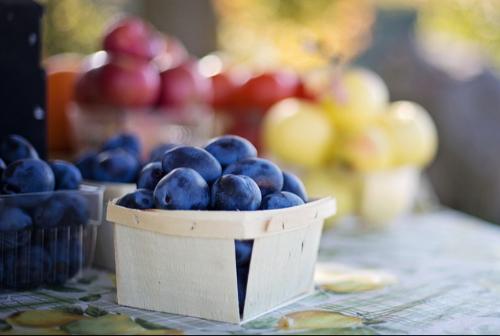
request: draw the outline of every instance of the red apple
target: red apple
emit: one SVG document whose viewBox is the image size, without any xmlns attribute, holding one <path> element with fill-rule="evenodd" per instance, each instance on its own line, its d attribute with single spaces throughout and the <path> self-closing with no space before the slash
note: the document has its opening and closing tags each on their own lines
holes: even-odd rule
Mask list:
<svg viewBox="0 0 500 336">
<path fill-rule="evenodd" d="M 76 81 L 75 88 L 75 99 L 79 104 L 86 105 L 98 105 L 102 103 L 102 101 L 99 90 L 99 80 L 100 68 L 94 68 L 80 74 Z"/>
<path fill-rule="evenodd" d="M 264 111 L 277 102 L 286 98 L 293 97 L 296 93 L 299 83 L 299 79 L 295 74 L 287 72 L 268 72 L 256 76 L 247 81 L 239 91 L 237 100 L 240 105 L 259 107 Z"/>
<path fill-rule="evenodd" d="M 307 87 L 302 79 L 300 79 L 296 88 L 295 92 L 294 97 L 299 98 L 305 100 L 313 101 L 317 101 L 318 97 L 316 97 L 314 93 L 309 89 Z"/>
<path fill-rule="evenodd" d="M 213 94 L 211 103 L 214 108 L 220 109 L 231 108 L 234 102 L 237 93 L 248 79 L 247 77 L 241 74 L 229 71 L 225 72 L 222 72 L 213 76 L 210 78 L 212 83 L 213 90 Z"/>
<path fill-rule="evenodd" d="M 200 103 L 204 104 L 210 101 L 212 93 L 211 81 L 207 78 L 201 75 L 197 66 L 197 62 L 191 60 L 176 67 L 161 72 L 161 85 L 159 101 L 160 107 L 167 108 L 181 108 L 193 103 Z"/>
<path fill-rule="evenodd" d="M 103 44 L 103 48 L 111 54 L 120 55 L 122 54 L 146 60 L 150 60 L 164 51 L 165 47 L 165 41 L 162 35 L 151 26 L 139 18 L 133 17 L 126 17 L 111 25 L 104 37 Z"/>
<path fill-rule="evenodd" d="M 131 108 L 140 108 L 152 106 L 157 100 L 160 87 L 160 79 L 158 69 L 148 62 L 125 57 L 114 57 L 106 64 L 99 68 L 99 87 L 101 91 L 103 102 L 112 106 Z"/>
</svg>

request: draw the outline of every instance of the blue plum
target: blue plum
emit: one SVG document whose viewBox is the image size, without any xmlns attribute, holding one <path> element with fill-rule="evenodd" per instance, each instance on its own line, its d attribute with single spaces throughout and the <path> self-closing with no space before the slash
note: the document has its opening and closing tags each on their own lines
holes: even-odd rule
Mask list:
<svg viewBox="0 0 500 336">
<path fill-rule="evenodd" d="M 32 226 L 32 219 L 26 212 L 18 208 L 12 207 L 5 207 L 0 210 L 0 245 L 5 248 L 9 249 L 27 245 L 30 239 L 30 234 L 29 230 Z"/>
<path fill-rule="evenodd" d="M 207 183 L 212 183 L 221 176 L 222 169 L 220 164 L 210 153 L 203 149 L 190 146 L 178 146 L 165 154 L 162 160 L 162 165 L 164 172 L 168 173 L 177 168 L 190 168 L 196 171 L 204 178 Z"/>
<path fill-rule="evenodd" d="M 93 172 L 94 167 L 97 157 L 98 153 L 95 151 L 89 151 L 80 156 L 75 162 L 75 165 L 79 170 L 83 178 L 88 180 L 92 180 L 94 179 Z"/>
<path fill-rule="evenodd" d="M 178 146 L 179 145 L 173 144 L 162 144 L 158 145 L 152 150 L 150 154 L 149 159 L 150 162 L 161 161 L 165 153 L 170 150 Z"/>
<path fill-rule="evenodd" d="M 152 162 L 144 166 L 139 175 L 137 183 L 137 189 L 143 189 L 154 190 L 159 181 L 165 176 L 162 166 L 162 162 Z"/>
<path fill-rule="evenodd" d="M 150 209 L 154 207 L 154 202 L 153 191 L 146 189 L 139 189 L 135 191 L 124 196 L 118 200 L 117 205 L 133 209 L 138 209 L 142 210 L 146 209 Z"/>
<path fill-rule="evenodd" d="M 74 225 L 86 225 L 90 216 L 90 209 L 87 199 L 83 196 L 73 192 L 61 192 L 53 195 L 46 201 L 40 204 L 34 211 L 33 220 L 35 227 L 46 229 Z"/>
<path fill-rule="evenodd" d="M 122 133 L 124 134 L 119 134 L 109 139 L 105 142 L 101 148 L 101 151 L 106 151 L 118 149 L 122 149 L 130 153 L 136 157 L 140 157 L 142 149 L 141 143 L 138 137 L 132 134 L 126 133 Z"/>
<path fill-rule="evenodd" d="M 20 251 L 12 250 L 4 256 L 4 270 L 5 274 L 4 278 L 4 282 L 7 287 L 19 290 L 24 289 L 30 289 L 35 288 L 43 284 L 47 274 L 53 270 L 53 262 L 49 253 L 40 246 L 33 246 L 24 248 Z"/>
<path fill-rule="evenodd" d="M 277 165 L 267 160 L 259 158 L 249 158 L 235 163 L 229 166 L 225 169 L 224 174 L 244 175 L 253 179 L 259 187 L 263 196 L 281 190 L 283 186 L 283 174 Z"/>
<path fill-rule="evenodd" d="M 211 192 L 211 208 L 215 210 L 232 210 L 251 211 L 259 209 L 262 197 L 259 187 L 257 185 L 250 177 L 241 175 L 224 175 L 213 184 Z"/>
<path fill-rule="evenodd" d="M 160 209 L 181 210 L 204 210 L 208 208 L 210 202 L 209 187 L 207 183 L 200 174 L 190 168 L 175 168 L 160 181 L 155 189 L 154 194 L 155 206 Z"/>
<path fill-rule="evenodd" d="M 74 165 L 68 162 L 60 160 L 55 160 L 50 162 L 50 166 L 54 174 L 55 178 L 55 190 L 78 190 L 82 181 L 82 177 L 81 173 L 78 168 Z"/>
<path fill-rule="evenodd" d="M 24 211 L 18 208 L 6 207 L 0 210 L 0 232 L 9 232 L 25 230 L 31 227 L 32 223 L 31 217 Z"/>
<path fill-rule="evenodd" d="M 307 202 L 308 198 L 306 190 L 304 185 L 300 179 L 295 175 L 289 172 L 283 172 L 283 176 L 284 180 L 282 191 L 285 191 L 290 192 L 298 196 L 305 202 Z"/>
<path fill-rule="evenodd" d="M 0 158 L 0 180 L 1 180 L 3 173 L 6 168 L 6 165 L 4 161 Z"/>
<path fill-rule="evenodd" d="M 237 267 L 237 288 L 238 294 L 239 310 L 241 316 L 243 314 L 246 296 L 247 285 L 248 281 L 249 271 L 249 266 L 239 266 L 241 267 Z"/>
<path fill-rule="evenodd" d="M 46 201 L 42 203 L 36 208 L 34 212 L 33 219 L 35 227 L 40 228 L 46 229 L 58 227 L 63 225 L 63 220 L 65 215 L 66 209 L 66 203 L 65 198 L 57 194 L 51 197 Z"/>
<path fill-rule="evenodd" d="M 31 158 L 32 159 L 38 159 L 39 155 L 31 144 L 24 138 L 18 135 L 8 135 L 0 144 L 0 156 L 5 162 L 8 165 L 18 160 Z"/>
<path fill-rule="evenodd" d="M 3 186 L 2 184 L 3 193 L 8 194 L 28 193 L 54 191 L 55 181 L 54 175 L 49 165 L 42 160 L 34 159 L 21 159 L 10 164 L 4 172 L 3 177 Z"/>
<path fill-rule="evenodd" d="M 303 200 L 298 196 L 292 193 L 284 191 L 285 192 L 277 192 L 270 194 L 263 198 L 261 205 L 261 210 L 266 210 L 286 208 L 292 207 L 304 204 Z"/>
<path fill-rule="evenodd" d="M 257 156 L 257 150 L 251 142 L 241 137 L 233 135 L 227 135 L 218 137 L 210 141 L 204 148 L 218 160 L 222 167 L 226 167 L 229 165 L 248 158 L 252 158 Z"/>
<path fill-rule="evenodd" d="M 61 197 L 65 200 L 66 207 L 64 215 L 63 225 L 79 226 L 83 226 L 87 225 L 90 218 L 91 209 L 90 208 L 89 200 L 81 194 L 74 192 L 68 192 L 64 193 L 60 193 Z"/>
<path fill-rule="evenodd" d="M 253 247 L 253 240 L 235 240 L 236 265 L 239 267 L 243 266 L 247 266 L 250 264 Z"/>
<path fill-rule="evenodd" d="M 122 149 L 116 149 L 114 150 L 106 151 L 99 154 L 97 157 L 93 167 L 93 178 L 97 181 L 103 182 L 126 183 L 131 183 L 135 182 L 140 170 L 140 163 L 137 157 Z"/>
</svg>

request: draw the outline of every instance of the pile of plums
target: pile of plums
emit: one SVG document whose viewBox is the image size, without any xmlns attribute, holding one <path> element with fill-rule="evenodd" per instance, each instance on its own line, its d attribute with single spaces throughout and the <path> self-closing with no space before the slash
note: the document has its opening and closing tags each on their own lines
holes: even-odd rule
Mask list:
<svg viewBox="0 0 500 336">
<path fill-rule="evenodd" d="M 257 150 L 250 142 L 238 136 L 226 135 L 212 140 L 203 148 L 189 146 L 173 145 L 157 152 L 152 162 L 143 167 L 137 181 L 137 190 L 118 199 L 117 205 L 142 210 L 154 208 L 168 210 L 199 210 L 244 211 L 267 210 L 291 207 L 300 205 L 307 201 L 306 191 L 300 179 L 291 173 L 281 171 L 279 167 L 271 161 L 257 157 Z M 246 287 L 253 245 L 253 241 L 236 241 L 235 246 L 237 265 L 239 304 L 242 311 L 246 293 Z"/>
<path fill-rule="evenodd" d="M 90 216 L 90 205 L 88 199 L 78 191 L 82 178 L 78 169 L 71 163 L 59 160 L 46 162 L 40 159 L 38 153 L 26 139 L 17 135 L 9 135 L 0 142 L 0 204 L 0 281 L 1 287 L 18 288 L 30 288 L 45 284 L 60 284 L 72 277 L 80 270 L 83 262 L 82 234 Z"/>
</svg>

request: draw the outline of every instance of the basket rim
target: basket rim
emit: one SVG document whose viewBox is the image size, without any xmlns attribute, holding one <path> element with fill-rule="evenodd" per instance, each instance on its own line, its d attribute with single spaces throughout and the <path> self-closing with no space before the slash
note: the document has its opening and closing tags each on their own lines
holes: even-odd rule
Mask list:
<svg viewBox="0 0 500 336">
<path fill-rule="evenodd" d="M 286 232 L 306 227 L 318 220 L 324 220 L 336 213 L 336 200 L 332 197 L 325 197 L 294 207 L 282 209 L 250 211 L 210 211 L 162 210 L 158 209 L 140 210 L 125 208 L 116 204 L 118 198 L 110 201 L 107 208 L 107 220 L 118 225 L 174 236 L 215 238 L 226 239 L 253 239 L 264 236 Z"/>
</svg>

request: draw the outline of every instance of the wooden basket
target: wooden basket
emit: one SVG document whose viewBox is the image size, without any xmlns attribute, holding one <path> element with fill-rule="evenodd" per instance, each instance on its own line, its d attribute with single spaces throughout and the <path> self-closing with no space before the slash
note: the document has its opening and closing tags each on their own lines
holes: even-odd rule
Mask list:
<svg viewBox="0 0 500 336">
<path fill-rule="evenodd" d="M 285 209 L 261 211 L 176 211 L 154 210 L 141 211 L 118 206 L 112 201 L 108 206 L 107 219 L 115 224 L 115 246 L 117 293 L 118 303 L 122 305 L 233 323 L 241 323 L 311 293 L 314 289 L 313 276 L 324 219 L 335 213 L 336 204 L 333 198 L 324 198 L 299 206 Z M 235 250 L 235 240 L 254 240 L 243 315 L 239 314 Z"/>
<path fill-rule="evenodd" d="M 113 272 L 115 271 L 115 260 L 114 241 L 113 224 L 103 219 L 102 223 L 99 227 L 97 235 L 94 263 L 96 267 Z M 104 188 L 103 207 L 106 208 L 110 201 L 121 197 L 129 193 L 133 192 L 137 189 L 136 184 L 124 183 L 104 183 L 90 182 L 94 185 L 98 185 Z"/>
</svg>

